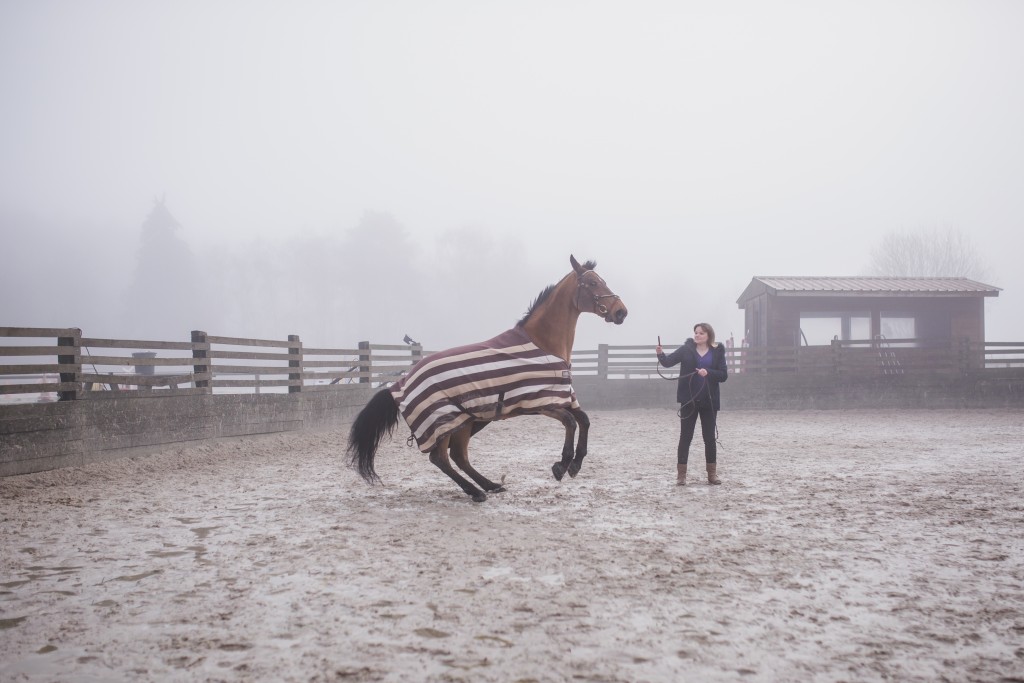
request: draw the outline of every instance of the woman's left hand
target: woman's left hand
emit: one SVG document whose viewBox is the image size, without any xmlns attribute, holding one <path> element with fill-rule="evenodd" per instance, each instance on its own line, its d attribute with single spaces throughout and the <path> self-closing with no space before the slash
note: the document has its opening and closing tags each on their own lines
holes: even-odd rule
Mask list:
<svg viewBox="0 0 1024 683">
<path fill-rule="evenodd" d="M 697 374 L 702 377 L 706 377 L 708 373 L 707 369 L 702 368 L 697 370 Z"/>
</svg>

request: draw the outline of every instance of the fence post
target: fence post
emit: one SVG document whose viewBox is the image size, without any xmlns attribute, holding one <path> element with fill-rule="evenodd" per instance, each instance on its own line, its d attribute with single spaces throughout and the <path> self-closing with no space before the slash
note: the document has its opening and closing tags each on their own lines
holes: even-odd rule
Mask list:
<svg viewBox="0 0 1024 683">
<path fill-rule="evenodd" d="M 296 372 L 289 373 L 289 380 L 288 393 L 297 393 L 302 391 L 302 374 L 303 370 L 302 365 L 302 344 L 299 335 L 289 335 L 288 340 L 290 345 L 288 351 L 289 355 L 297 355 L 300 357 L 293 360 L 289 358 L 289 368 L 296 368 Z M 300 381 L 296 386 L 290 383 L 295 380 Z"/>
<path fill-rule="evenodd" d="M 970 372 L 974 364 L 970 346 L 970 337 L 963 337 L 960 341 L 960 372 L 966 374 Z M 984 356 L 984 347 L 981 352 L 983 358 Z"/>
<path fill-rule="evenodd" d="M 133 364 L 135 374 L 141 376 L 155 376 L 155 366 L 151 365 L 145 365 Z M 132 352 L 133 359 L 153 359 L 157 357 L 157 352 Z M 153 385 L 140 384 L 136 386 L 140 392 L 144 393 L 154 391 Z"/>
<path fill-rule="evenodd" d="M 370 345 L 369 341 L 360 341 L 357 348 L 360 350 L 358 367 L 360 375 L 359 379 L 359 383 L 370 383 L 371 362 Z"/>
<path fill-rule="evenodd" d="M 420 361 L 423 357 L 423 349 L 422 345 L 418 343 L 414 343 L 411 348 L 411 365 L 415 366 L 414 365 Z"/>
<path fill-rule="evenodd" d="M 601 379 L 608 380 L 609 368 L 609 361 L 608 344 L 598 344 L 598 357 L 597 376 Z"/>
<path fill-rule="evenodd" d="M 204 360 L 205 364 L 192 366 L 194 375 L 207 374 L 211 379 L 199 380 L 195 380 L 194 383 L 195 388 L 204 389 L 203 393 L 208 394 L 212 393 L 212 368 L 209 357 L 209 344 L 207 340 L 207 333 L 204 331 L 193 330 L 191 333 L 192 349 L 192 358 L 198 360 Z"/>
<path fill-rule="evenodd" d="M 60 383 L 74 383 L 75 387 L 68 391 L 58 391 L 58 401 L 78 400 L 81 389 L 81 330 L 77 328 L 71 328 L 72 336 L 57 337 L 57 347 L 67 347 L 71 354 L 58 354 L 57 359 L 58 364 L 73 366 L 72 372 L 60 372 Z"/>
<path fill-rule="evenodd" d="M 841 372 L 841 358 L 842 346 L 838 339 L 832 339 L 830 343 L 831 347 L 832 363 L 832 370 L 833 374 L 838 376 Z"/>
</svg>

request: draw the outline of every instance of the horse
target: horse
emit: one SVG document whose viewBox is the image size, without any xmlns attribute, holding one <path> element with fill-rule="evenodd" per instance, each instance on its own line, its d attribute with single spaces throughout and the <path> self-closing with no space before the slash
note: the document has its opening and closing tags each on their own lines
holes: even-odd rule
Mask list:
<svg viewBox="0 0 1024 683">
<path fill-rule="evenodd" d="M 592 312 L 611 324 L 622 325 L 629 311 L 595 271 L 596 263 L 590 260 L 582 265 L 570 254 L 571 271 L 556 284 L 544 288 L 513 328 L 485 342 L 455 348 L 424 356 L 400 381 L 376 393 L 354 419 L 349 434 L 347 452 L 352 467 L 370 484 L 381 481 L 374 468 L 374 457 L 383 438 L 392 434 L 401 413 L 421 451 L 476 502 L 485 502 L 488 493 L 502 493 L 505 488 L 481 475 L 469 462 L 468 447 L 470 438 L 492 421 L 524 415 L 543 415 L 560 421 L 566 429 L 561 459 L 552 466 L 553 477 L 560 482 L 566 472 L 575 478 L 586 454 L 590 420 L 580 406 L 571 384 L 570 360 L 579 315 Z M 467 480 L 451 465 L 452 460 L 472 481 Z M 574 451 L 573 446 L 577 425 L 580 437 Z"/>
</svg>

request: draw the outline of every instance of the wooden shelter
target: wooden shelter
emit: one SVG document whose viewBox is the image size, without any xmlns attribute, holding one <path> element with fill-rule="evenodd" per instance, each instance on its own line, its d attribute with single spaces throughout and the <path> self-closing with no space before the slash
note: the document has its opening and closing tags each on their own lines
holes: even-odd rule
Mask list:
<svg viewBox="0 0 1024 683">
<path fill-rule="evenodd" d="M 755 276 L 737 300 L 738 307 L 745 310 L 745 344 L 754 347 L 783 347 L 825 345 L 834 340 L 905 340 L 902 344 L 926 347 L 949 344 L 953 340 L 984 344 L 984 298 L 998 296 L 999 288 L 964 278 L 942 277 L 811 277 Z"/>
</svg>

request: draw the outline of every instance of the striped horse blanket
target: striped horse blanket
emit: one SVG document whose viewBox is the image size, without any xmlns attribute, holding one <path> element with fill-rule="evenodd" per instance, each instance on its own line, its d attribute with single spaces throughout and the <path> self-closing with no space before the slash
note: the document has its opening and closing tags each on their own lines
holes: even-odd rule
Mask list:
<svg viewBox="0 0 1024 683">
<path fill-rule="evenodd" d="M 430 452 L 441 439 L 470 421 L 490 421 L 539 412 L 547 407 L 578 408 L 579 404 L 571 384 L 570 364 L 558 357 L 548 354 L 535 345 L 519 326 L 483 342 L 454 348 L 426 356 L 411 369 L 407 375 L 389 388 L 421 451 Z"/>
</svg>

